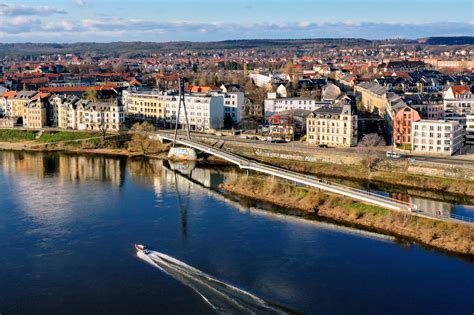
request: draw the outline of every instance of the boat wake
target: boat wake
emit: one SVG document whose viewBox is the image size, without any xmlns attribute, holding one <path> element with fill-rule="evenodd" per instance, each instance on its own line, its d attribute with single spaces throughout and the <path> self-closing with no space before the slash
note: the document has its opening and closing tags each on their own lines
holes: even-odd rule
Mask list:
<svg viewBox="0 0 474 315">
<path fill-rule="evenodd" d="M 156 267 L 192 289 L 201 296 L 203 300 L 211 306 L 216 312 L 224 314 L 289 314 L 290 311 L 276 305 L 270 303 L 250 293 L 228 284 L 213 278 L 205 273 L 163 253 L 147 250 L 146 252 L 138 251 L 137 256 L 146 262 Z"/>
</svg>

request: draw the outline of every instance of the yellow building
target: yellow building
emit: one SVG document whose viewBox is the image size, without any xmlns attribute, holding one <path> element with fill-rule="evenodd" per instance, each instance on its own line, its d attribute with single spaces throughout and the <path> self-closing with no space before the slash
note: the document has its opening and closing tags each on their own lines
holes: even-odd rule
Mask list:
<svg viewBox="0 0 474 315">
<path fill-rule="evenodd" d="M 344 105 L 342 106 L 336 106 L 332 107 L 328 106 L 324 106 L 316 110 L 309 115 L 306 120 L 307 126 L 307 141 L 309 144 L 333 146 L 349 147 L 357 145 L 357 115 L 352 110 L 350 105 Z"/>
<path fill-rule="evenodd" d="M 165 106 L 166 102 L 170 100 L 173 97 L 159 92 L 155 90 L 151 90 L 149 91 L 124 91 L 123 94 L 124 103 L 127 109 L 126 111 L 128 116 L 134 117 L 138 119 L 149 120 L 164 120 L 166 111 Z"/>
<path fill-rule="evenodd" d="M 23 125 L 25 128 L 40 129 L 45 127 L 46 123 L 46 109 L 45 104 L 39 99 L 32 102 L 25 106 L 24 114 L 23 119 Z"/>
<path fill-rule="evenodd" d="M 38 92 L 34 91 L 18 91 L 12 100 L 12 116 L 15 117 L 24 117 L 25 113 L 25 109 L 32 99 Z"/>
<path fill-rule="evenodd" d="M 367 109 L 370 112 L 384 116 L 386 111 L 387 99 L 387 90 L 382 86 L 374 82 L 364 82 L 355 86 L 355 91 L 358 101 L 360 101 L 363 107 Z"/>
</svg>

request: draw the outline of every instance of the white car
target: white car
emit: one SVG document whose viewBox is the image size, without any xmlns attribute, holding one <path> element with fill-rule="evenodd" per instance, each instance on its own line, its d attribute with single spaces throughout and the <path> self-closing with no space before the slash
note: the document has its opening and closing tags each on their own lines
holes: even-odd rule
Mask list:
<svg viewBox="0 0 474 315">
<path fill-rule="evenodd" d="M 386 157 L 389 158 L 393 158 L 397 159 L 402 157 L 401 156 L 398 152 L 391 151 L 387 151 L 386 153 Z"/>
</svg>

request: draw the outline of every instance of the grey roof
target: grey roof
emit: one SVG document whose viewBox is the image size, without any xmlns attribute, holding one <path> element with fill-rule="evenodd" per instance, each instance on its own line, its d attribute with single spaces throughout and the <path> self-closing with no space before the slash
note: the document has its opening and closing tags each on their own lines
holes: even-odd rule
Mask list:
<svg viewBox="0 0 474 315">
<path fill-rule="evenodd" d="M 32 97 L 39 92 L 35 91 L 19 91 L 15 96 L 14 98 L 17 99 L 28 99 Z"/>
<path fill-rule="evenodd" d="M 357 86 L 370 91 L 374 93 L 375 94 L 382 96 L 386 94 L 387 93 L 387 89 L 384 87 L 375 82 L 362 82 Z"/>
</svg>

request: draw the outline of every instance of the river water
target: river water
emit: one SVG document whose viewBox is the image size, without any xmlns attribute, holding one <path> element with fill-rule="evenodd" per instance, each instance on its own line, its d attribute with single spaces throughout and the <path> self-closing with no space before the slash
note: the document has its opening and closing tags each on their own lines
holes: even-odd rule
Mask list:
<svg viewBox="0 0 474 315">
<path fill-rule="evenodd" d="M 216 191 L 218 184 L 233 176 L 236 172 L 214 168 L 191 168 L 187 165 L 170 165 L 161 161 L 74 155 L 12 152 L 3 151 L 0 157 L 0 314 L 130 314 L 149 313 L 182 314 L 245 313 L 250 310 L 260 313 L 275 313 L 296 312 L 318 314 L 472 314 L 474 310 L 474 261 L 449 255 L 417 245 L 400 242 L 392 238 L 280 214 L 268 206 L 237 202 Z M 147 244 L 152 254 L 138 257 L 131 245 L 136 242 Z"/>
</svg>

